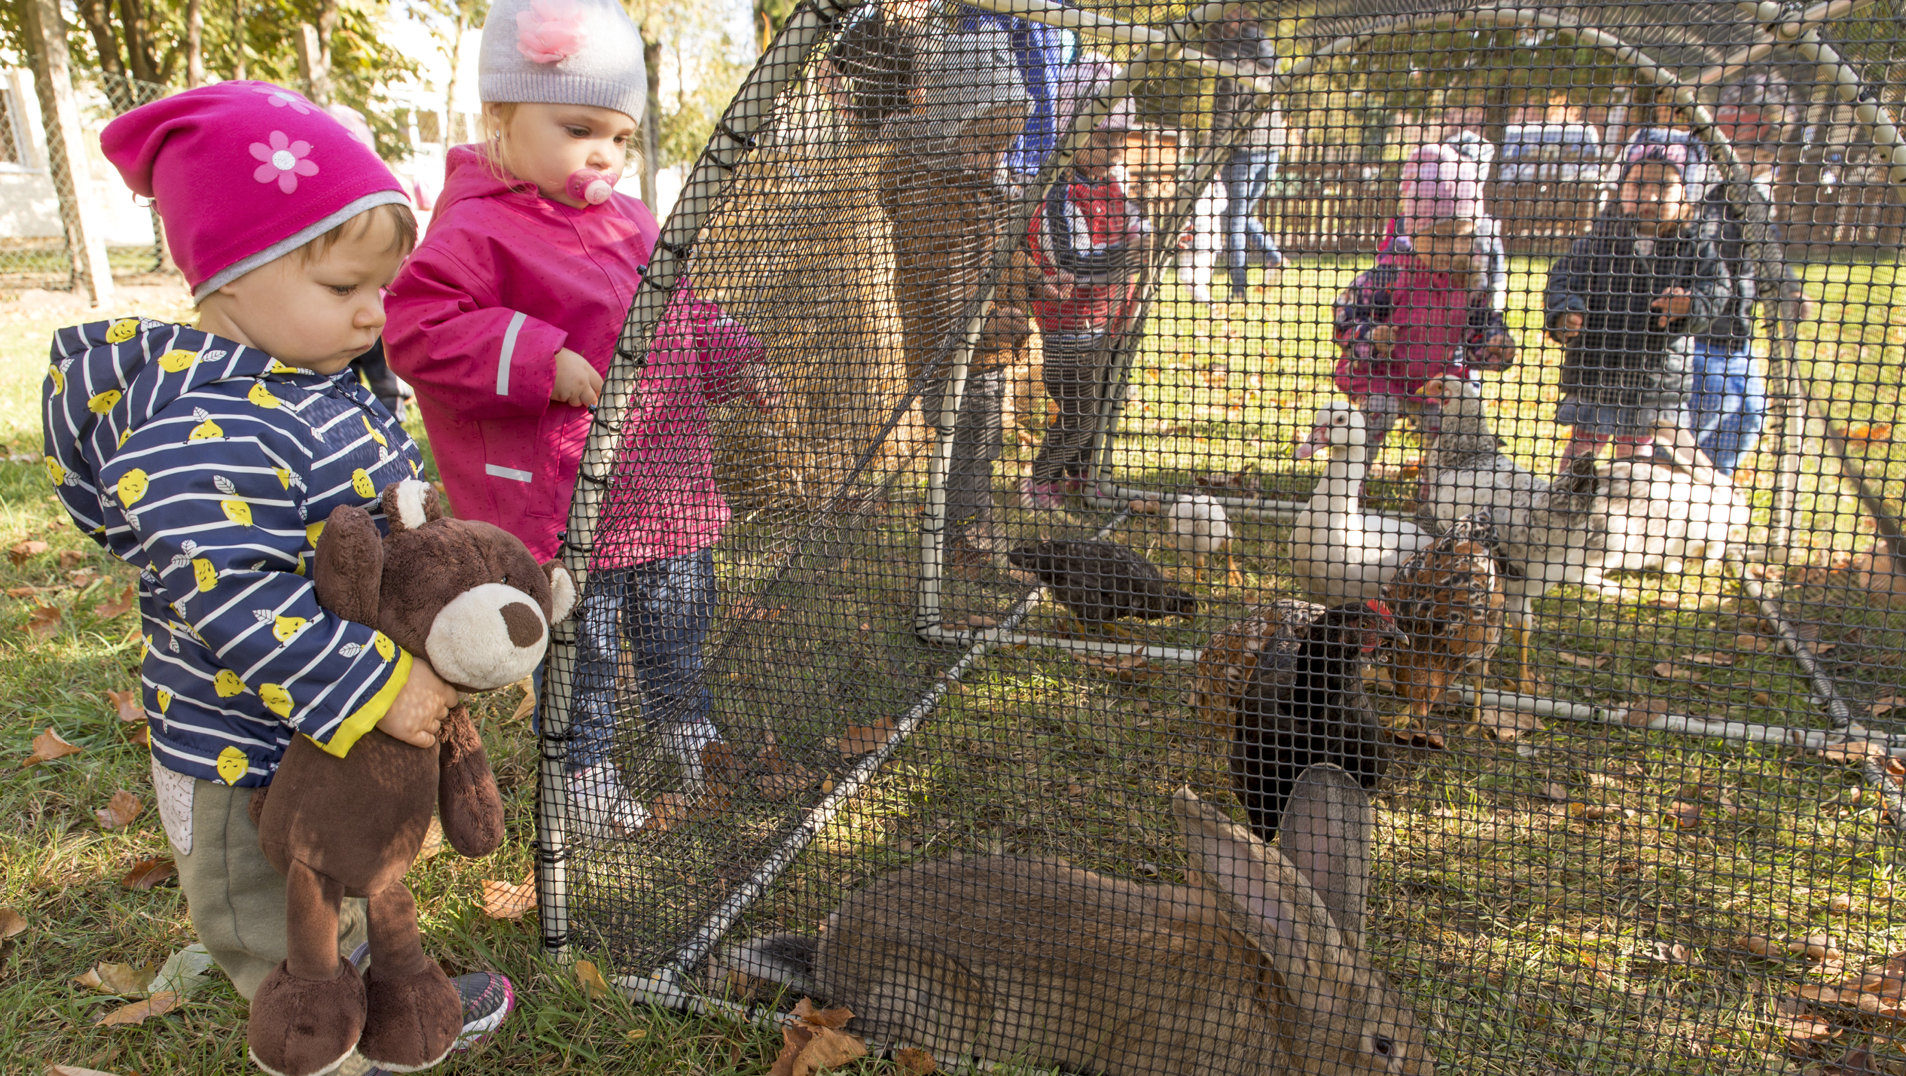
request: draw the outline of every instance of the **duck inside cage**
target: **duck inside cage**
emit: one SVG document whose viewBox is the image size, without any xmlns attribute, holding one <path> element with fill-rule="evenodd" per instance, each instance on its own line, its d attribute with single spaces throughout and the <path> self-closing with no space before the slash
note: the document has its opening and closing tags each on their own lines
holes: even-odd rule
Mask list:
<svg viewBox="0 0 1906 1076">
<path fill-rule="evenodd" d="M 636 999 L 806 1029 L 910 1066 L 1037 1073 L 1906 1074 L 1906 525 L 1906 449 L 1897 444 L 1906 319 L 1894 288 L 1906 235 L 1906 10 L 1893 0 L 1785 2 L 808 0 L 765 52 L 697 162 L 636 293 L 590 433 L 561 557 L 580 583 L 578 613 L 557 631 L 541 689 L 537 891 L 545 945 L 592 961 Z"/>
</svg>

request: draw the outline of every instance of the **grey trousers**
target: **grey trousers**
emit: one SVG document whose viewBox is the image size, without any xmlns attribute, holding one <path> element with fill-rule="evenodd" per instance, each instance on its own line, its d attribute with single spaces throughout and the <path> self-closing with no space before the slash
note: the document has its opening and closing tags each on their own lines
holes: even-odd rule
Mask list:
<svg viewBox="0 0 1906 1076">
<path fill-rule="evenodd" d="M 1089 467 L 1093 436 L 1102 414 L 1111 402 L 1111 376 L 1117 336 L 1077 336 L 1054 334 L 1044 338 L 1043 382 L 1059 413 L 1048 426 L 1031 468 L 1031 479 L 1039 483 L 1053 483 L 1064 479 L 1084 477 Z"/>
<path fill-rule="evenodd" d="M 971 539 L 982 542 L 990 538 L 994 523 L 993 468 L 1003 451 L 1003 402 L 1006 389 L 1006 371 L 997 369 L 968 375 L 955 423 L 946 491 L 948 543 Z"/>
</svg>

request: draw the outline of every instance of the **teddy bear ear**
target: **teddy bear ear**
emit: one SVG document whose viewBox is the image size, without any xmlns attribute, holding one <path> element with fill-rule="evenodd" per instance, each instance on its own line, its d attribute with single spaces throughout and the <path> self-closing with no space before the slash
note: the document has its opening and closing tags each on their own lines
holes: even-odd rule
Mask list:
<svg viewBox="0 0 1906 1076">
<path fill-rule="evenodd" d="M 576 589 L 573 577 L 568 570 L 555 560 L 551 560 L 542 566 L 549 577 L 552 600 L 551 624 L 559 623 L 568 617 L 574 607 L 576 598 Z"/>
<path fill-rule="evenodd" d="M 382 498 L 383 506 L 392 534 L 416 529 L 431 521 L 440 519 L 443 514 L 440 497 L 435 487 L 429 483 L 416 479 L 405 479 L 386 486 Z"/>
</svg>

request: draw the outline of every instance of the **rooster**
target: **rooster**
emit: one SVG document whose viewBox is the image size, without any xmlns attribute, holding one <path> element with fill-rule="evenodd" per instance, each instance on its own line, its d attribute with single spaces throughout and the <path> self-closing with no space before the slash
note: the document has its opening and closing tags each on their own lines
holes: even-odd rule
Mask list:
<svg viewBox="0 0 1906 1076">
<path fill-rule="evenodd" d="M 1485 507 L 1461 519 L 1402 566 L 1384 589 L 1384 601 L 1393 611 L 1400 637 L 1390 669 L 1391 679 L 1409 701 L 1409 717 L 1421 723 L 1453 682 L 1473 673 L 1479 682 L 1502 637 L 1506 602 L 1504 582 L 1490 510 Z M 1475 701 L 1480 719 L 1481 694 L 1479 689 Z"/>
<path fill-rule="evenodd" d="M 1419 478 L 1424 495 L 1418 508 L 1446 526 L 1483 507 L 1490 510 L 1499 545 L 1508 620 L 1515 626 L 1519 659 L 1518 691 L 1533 695 L 1537 688 L 1530 672 L 1529 641 L 1533 626 L 1533 603 L 1559 583 L 1577 583 L 1602 560 L 1609 534 L 1601 477 L 1592 457 L 1577 458 L 1552 486 L 1503 453 L 1502 442 L 1493 433 L 1479 392 L 1462 378 L 1443 377 L 1426 384 L 1411 401 L 1428 441 Z"/>
<path fill-rule="evenodd" d="M 1254 666 L 1237 699 L 1230 762 L 1235 791 L 1253 831 L 1268 842 L 1276 838 L 1282 814 L 1298 776 L 1312 763 L 1327 762 L 1341 766 L 1366 789 L 1373 788 L 1387 766 L 1383 727 L 1362 683 L 1362 666 L 1369 653 L 1397 636 L 1394 618 L 1382 602 L 1373 600 L 1326 608 L 1303 602 L 1279 602 L 1272 608 L 1278 616 L 1268 644 L 1257 647 Z"/>
</svg>

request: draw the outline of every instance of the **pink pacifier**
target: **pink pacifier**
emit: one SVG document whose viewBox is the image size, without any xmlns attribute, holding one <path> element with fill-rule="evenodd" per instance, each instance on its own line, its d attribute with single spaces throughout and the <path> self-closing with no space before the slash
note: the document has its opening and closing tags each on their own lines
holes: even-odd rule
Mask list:
<svg viewBox="0 0 1906 1076">
<path fill-rule="evenodd" d="M 568 177 L 566 188 L 567 192 L 571 197 L 591 205 L 598 205 L 608 200 L 613 191 L 615 177 L 608 173 L 589 168 L 583 168 L 577 170 Z"/>
</svg>

